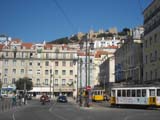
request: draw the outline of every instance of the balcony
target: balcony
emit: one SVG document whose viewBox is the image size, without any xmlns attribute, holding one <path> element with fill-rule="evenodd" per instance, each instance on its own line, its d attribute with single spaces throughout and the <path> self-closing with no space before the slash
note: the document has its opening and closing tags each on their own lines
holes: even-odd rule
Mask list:
<svg viewBox="0 0 160 120">
<path fill-rule="evenodd" d="M 149 27 L 149 29 L 146 29 L 144 32 L 144 36 L 152 31 L 157 28 L 160 24 L 160 19 L 158 20 L 154 23 L 154 24 Z"/>
<path fill-rule="evenodd" d="M 144 24 L 145 24 L 150 20 L 157 14 L 160 12 L 160 7 L 156 9 L 155 10 L 149 17 L 148 17 L 144 20 Z"/>
</svg>

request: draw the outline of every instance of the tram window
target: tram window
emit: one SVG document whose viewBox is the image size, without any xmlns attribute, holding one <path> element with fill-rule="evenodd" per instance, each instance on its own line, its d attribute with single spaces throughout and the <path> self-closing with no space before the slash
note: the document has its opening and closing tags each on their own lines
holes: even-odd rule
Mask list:
<svg viewBox="0 0 160 120">
<path fill-rule="evenodd" d="M 117 92 L 117 96 L 120 97 L 121 97 L 121 90 L 118 90 Z"/>
<path fill-rule="evenodd" d="M 125 97 L 126 97 L 126 90 L 122 90 L 122 96 Z"/>
<path fill-rule="evenodd" d="M 112 90 L 112 96 L 115 97 L 115 90 Z"/>
<path fill-rule="evenodd" d="M 130 91 L 131 90 L 127 90 L 127 97 L 130 97 L 131 96 Z"/>
<path fill-rule="evenodd" d="M 157 89 L 157 96 L 160 96 L 160 89 Z"/>
<path fill-rule="evenodd" d="M 149 92 L 150 96 L 155 96 L 155 89 L 150 89 Z"/>
<path fill-rule="evenodd" d="M 142 91 L 142 97 L 146 97 L 146 90 L 144 88 Z"/>
<path fill-rule="evenodd" d="M 137 97 L 141 97 L 141 90 L 139 88 L 137 91 Z"/>
<path fill-rule="evenodd" d="M 135 97 L 136 96 L 135 91 L 136 90 L 132 90 L 132 97 Z"/>
</svg>

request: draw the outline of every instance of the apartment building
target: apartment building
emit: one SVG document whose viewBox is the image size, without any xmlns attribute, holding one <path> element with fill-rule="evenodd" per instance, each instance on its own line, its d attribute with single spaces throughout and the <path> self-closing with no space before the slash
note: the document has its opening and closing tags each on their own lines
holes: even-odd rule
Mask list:
<svg viewBox="0 0 160 120">
<path fill-rule="evenodd" d="M 126 39 L 120 42 L 120 47 L 115 53 L 115 76 L 116 82 L 122 82 L 126 84 L 141 84 L 143 82 L 142 79 L 143 76 L 142 71 L 142 63 L 143 59 L 142 54 L 142 41 L 141 37 L 143 34 L 143 27 L 135 27 L 137 28 L 133 29 L 133 36 L 128 37 L 128 39 Z"/>
<path fill-rule="evenodd" d="M 145 30 L 144 35 L 144 42 L 143 53 L 144 73 L 143 71 L 144 77 L 144 82 L 146 83 L 155 84 L 160 83 L 160 1 L 158 0 L 154 0 L 144 11 L 143 13 L 144 17 L 144 26 Z"/>
<path fill-rule="evenodd" d="M 33 83 L 33 89 L 30 91 L 39 94 L 37 93 L 44 92 L 53 92 L 53 90 L 56 96 L 60 93 L 65 93 L 69 95 L 76 95 L 77 87 L 76 89 L 77 83 L 77 64 L 73 62 L 75 61 L 73 60 L 77 59 L 77 50 L 66 45 L 49 44 L 43 43 L 41 44 L 25 43 L 18 39 L 13 39 L 13 40 L 8 43 L 10 44 L 4 45 L 2 46 L 0 52 L 0 63 L 2 64 L 1 71 L 1 81 L 3 82 L 3 86 L 8 86 L 14 84 L 19 78 L 28 77 Z"/>
<path fill-rule="evenodd" d="M 107 93 L 110 93 L 110 90 L 112 86 L 115 82 L 115 74 L 114 76 L 115 70 L 115 58 L 113 53 L 111 56 L 110 54 L 110 58 L 109 56 L 102 64 L 101 63 L 99 67 L 100 69 L 99 75 L 100 83 L 103 88 L 103 90 L 104 88 L 106 92 L 107 90 Z"/>
</svg>

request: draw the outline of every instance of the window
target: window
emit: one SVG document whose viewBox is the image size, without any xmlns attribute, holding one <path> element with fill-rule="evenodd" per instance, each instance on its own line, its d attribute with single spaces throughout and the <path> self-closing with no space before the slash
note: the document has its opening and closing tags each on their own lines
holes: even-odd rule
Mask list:
<svg viewBox="0 0 160 120">
<path fill-rule="evenodd" d="M 16 69 L 14 69 L 12 70 L 13 74 L 16 74 Z"/>
<path fill-rule="evenodd" d="M 39 63 L 38 61 L 37 66 L 40 66 L 40 62 Z"/>
<path fill-rule="evenodd" d="M 7 65 L 8 65 L 8 60 L 5 60 L 4 64 Z"/>
<path fill-rule="evenodd" d="M 23 74 L 24 74 L 24 69 L 21 69 L 20 73 Z"/>
<path fill-rule="evenodd" d="M 146 90 L 144 88 L 142 91 L 142 97 L 146 97 Z"/>
<path fill-rule="evenodd" d="M 137 91 L 137 97 L 141 97 L 141 90 L 139 88 Z"/>
<path fill-rule="evenodd" d="M 121 90 L 118 90 L 117 92 L 117 96 L 120 97 L 121 97 Z"/>
<path fill-rule="evenodd" d="M 152 37 L 150 37 L 150 47 L 152 44 Z"/>
<path fill-rule="evenodd" d="M 112 90 L 111 94 L 114 98 L 115 96 L 115 90 Z"/>
<path fill-rule="evenodd" d="M 62 66 L 66 66 L 66 62 L 64 60 L 62 63 Z"/>
<path fill-rule="evenodd" d="M 65 86 L 66 84 L 66 80 L 64 79 L 62 79 L 62 86 Z"/>
<path fill-rule="evenodd" d="M 45 70 L 45 75 L 48 75 L 49 73 L 49 71 L 47 70 Z"/>
<path fill-rule="evenodd" d="M 34 57 L 33 56 L 33 53 L 30 53 L 30 58 Z"/>
<path fill-rule="evenodd" d="M 66 70 L 62 70 L 62 75 L 66 75 Z"/>
<path fill-rule="evenodd" d="M 130 97 L 131 95 L 131 94 L 130 90 L 127 90 L 127 97 Z"/>
<path fill-rule="evenodd" d="M 4 73 L 7 74 L 8 74 L 8 69 L 4 69 Z"/>
<path fill-rule="evenodd" d="M 12 84 L 14 84 L 16 80 L 15 78 L 12 78 Z"/>
<path fill-rule="evenodd" d="M 156 44 L 157 40 L 157 34 L 155 34 L 154 37 L 154 41 Z"/>
<path fill-rule="evenodd" d="M 136 97 L 136 93 L 135 90 L 132 90 L 132 97 Z"/>
<path fill-rule="evenodd" d="M 14 58 L 16 58 L 16 52 L 14 52 Z"/>
<path fill-rule="evenodd" d="M 45 79 L 45 85 L 48 85 L 48 79 Z"/>
<path fill-rule="evenodd" d="M 150 97 L 151 96 L 155 96 L 155 89 L 150 89 L 149 92 Z"/>
<path fill-rule="evenodd" d="M 155 80 L 157 80 L 157 69 L 155 69 Z"/>
<path fill-rule="evenodd" d="M 16 60 L 13 60 L 13 64 L 15 67 L 16 63 Z"/>
<path fill-rule="evenodd" d="M 24 66 L 24 61 L 21 61 L 21 66 Z"/>
<path fill-rule="evenodd" d="M 32 74 L 32 69 L 29 69 L 28 74 Z"/>
<path fill-rule="evenodd" d="M 152 62 L 152 53 L 150 53 L 150 62 Z"/>
<path fill-rule="evenodd" d="M 157 96 L 160 96 L 160 89 L 157 89 Z"/>
<path fill-rule="evenodd" d="M 155 52 L 155 59 L 153 60 L 157 61 L 157 49 Z"/>
<path fill-rule="evenodd" d="M 40 79 L 37 79 L 37 85 L 40 85 Z"/>
<path fill-rule="evenodd" d="M 58 70 L 55 70 L 55 75 L 58 75 Z"/>
<path fill-rule="evenodd" d="M 55 79 L 54 85 L 57 86 L 58 86 L 58 79 Z"/>
<path fill-rule="evenodd" d="M 150 74 L 150 80 L 152 80 L 152 77 L 153 73 L 151 69 Z"/>
<path fill-rule="evenodd" d="M 6 56 L 8 56 L 8 52 L 6 52 Z"/>
<path fill-rule="evenodd" d="M 29 62 L 29 65 L 32 66 L 32 62 Z"/>
<path fill-rule="evenodd" d="M 67 58 L 66 57 L 66 53 L 63 53 L 63 59 Z"/>
<path fill-rule="evenodd" d="M 71 60 L 70 62 L 70 66 L 72 67 L 73 66 L 73 62 Z"/>
<path fill-rule="evenodd" d="M 45 66 L 49 66 L 49 61 L 46 61 L 45 64 Z"/>
<path fill-rule="evenodd" d="M 126 90 L 122 90 L 122 96 L 125 97 L 126 97 Z"/>
<path fill-rule="evenodd" d="M 55 64 L 55 66 L 58 66 L 58 61 L 56 61 Z"/>
<path fill-rule="evenodd" d="M 4 78 L 4 84 L 7 84 L 8 83 L 7 78 Z"/>
<path fill-rule="evenodd" d="M 46 53 L 46 57 L 48 60 L 49 56 L 49 53 Z"/>
<path fill-rule="evenodd" d="M 70 75 L 73 75 L 73 70 L 70 70 Z"/>
<path fill-rule="evenodd" d="M 37 70 L 37 74 L 40 74 L 40 70 Z"/>
</svg>

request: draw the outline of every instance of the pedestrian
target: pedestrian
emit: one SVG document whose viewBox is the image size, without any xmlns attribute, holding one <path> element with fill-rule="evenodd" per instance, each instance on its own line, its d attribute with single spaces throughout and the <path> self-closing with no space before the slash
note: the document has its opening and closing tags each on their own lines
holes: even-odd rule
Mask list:
<svg viewBox="0 0 160 120">
<path fill-rule="evenodd" d="M 17 93 L 13 92 L 12 99 L 12 107 L 15 107 L 16 105 L 16 94 Z"/>
</svg>

